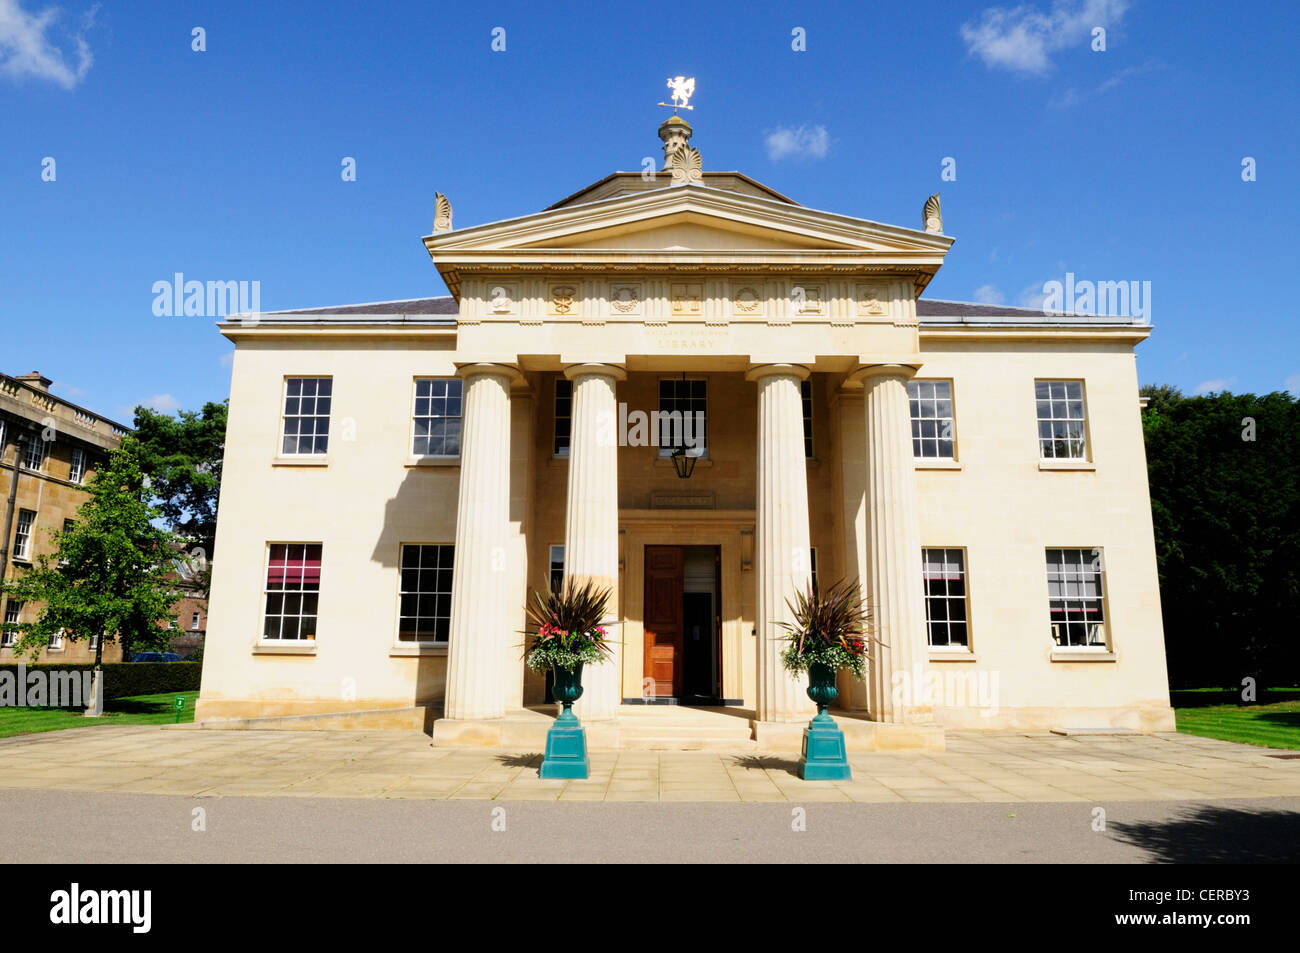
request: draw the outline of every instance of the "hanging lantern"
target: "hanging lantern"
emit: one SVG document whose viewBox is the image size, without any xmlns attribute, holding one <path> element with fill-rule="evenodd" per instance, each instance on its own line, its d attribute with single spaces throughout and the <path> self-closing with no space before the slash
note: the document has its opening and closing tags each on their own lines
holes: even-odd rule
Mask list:
<svg viewBox="0 0 1300 953">
<path fill-rule="evenodd" d="M 693 472 L 698 457 L 694 454 L 687 452 L 685 448 L 679 446 L 671 455 L 673 465 L 678 477 L 682 479 L 689 479 Z"/>
</svg>

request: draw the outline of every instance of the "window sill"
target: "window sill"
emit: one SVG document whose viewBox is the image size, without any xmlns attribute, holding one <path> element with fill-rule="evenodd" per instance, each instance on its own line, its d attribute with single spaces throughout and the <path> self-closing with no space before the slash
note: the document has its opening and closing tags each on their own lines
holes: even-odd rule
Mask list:
<svg viewBox="0 0 1300 953">
<path fill-rule="evenodd" d="M 1039 470 L 1076 471 L 1095 471 L 1096 467 L 1094 462 L 1086 460 L 1040 459 L 1038 465 Z"/>
<path fill-rule="evenodd" d="M 448 645 L 424 644 L 399 644 L 390 647 L 389 657 L 433 657 L 448 656 Z"/>
<path fill-rule="evenodd" d="M 277 456 L 272 458 L 272 467 L 319 467 L 323 468 L 328 466 L 329 461 L 328 456 L 304 455 L 300 457 L 293 457 Z"/>
<path fill-rule="evenodd" d="M 660 455 L 655 458 L 654 467 L 666 467 L 670 468 L 674 466 L 672 455 Z M 696 467 L 710 467 L 714 466 L 714 462 L 708 455 L 696 457 Z"/>
<path fill-rule="evenodd" d="M 968 651 L 938 651 L 931 649 L 928 654 L 929 661 L 934 662 L 974 662 L 978 661 L 978 657 L 975 653 Z"/>
<path fill-rule="evenodd" d="M 1050 660 L 1054 662 L 1117 662 L 1117 655 L 1114 651 L 1098 649 L 1096 650 L 1080 649 L 1053 648 L 1050 653 Z"/>
<path fill-rule="evenodd" d="M 413 456 L 408 458 L 405 464 L 406 468 L 429 467 L 459 467 L 462 459 L 458 456 Z"/>
<path fill-rule="evenodd" d="M 962 462 L 950 459 L 932 458 L 914 458 L 914 469 L 919 470 L 963 470 L 964 466 Z"/>
<path fill-rule="evenodd" d="M 257 655 L 285 655 L 314 656 L 316 652 L 316 646 L 314 640 L 304 640 L 304 644 L 267 642 L 258 642 L 253 647 L 252 654 Z"/>
</svg>

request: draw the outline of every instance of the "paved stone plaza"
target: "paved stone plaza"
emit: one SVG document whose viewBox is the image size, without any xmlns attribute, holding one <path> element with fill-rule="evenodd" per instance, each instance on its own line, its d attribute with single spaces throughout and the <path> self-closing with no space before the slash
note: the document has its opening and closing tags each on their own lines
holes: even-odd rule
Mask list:
<svg viewBox="0 0 1300 953">
<path fill-rule="evenodd" d="M 215 797 L 235 796 L 690 802 L 947 802 L 1126 801 L 1300 796 L 1300 759 L 1276 757 L 1284 752 L 1178 734 L 1061 736 L 1050 734 L 949 732 L 947 752 L 880 752 L 851 754 L 852 782 L 808 782 L 798 779 L 794 757 L 749 752 L 628 750 L 592 752 L 588 781 L 544 781 L 538 778 L 539 751 L 435 748 L 422 732 L 224 731 L 177 728 L 102 726 L 11 738 L 0 743 L 0 788 L 163 794 Z"/>
</svg>

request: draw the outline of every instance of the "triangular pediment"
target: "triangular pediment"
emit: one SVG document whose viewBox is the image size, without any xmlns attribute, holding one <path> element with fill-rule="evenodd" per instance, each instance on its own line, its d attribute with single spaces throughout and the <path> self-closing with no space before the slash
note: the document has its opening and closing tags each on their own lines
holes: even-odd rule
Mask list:
<svg viewBox="0 0 1300 953">
<path fill-rule="evenodd" d="M 953 241 L 950 237 L 797 206 L 784 201 L 689 183 L 608 198 L 459 230 L 435 233 L 424 238 L 425 247 L 454 294 L 458 294 L 460 275 L 467 271 L 613 265 L 651 268 L 740 267 L 780 270 L 787 264 L 803 269 L 823 267 L 840 272 L 859 269 L 917 275 L 919 290 L 937 270 Z"/>
<path fill-rule="evenodd" d="M 799 207 L 769 199 L 693 185 L 647 191 L 428 236 L 424 241 L 436 261 L 439 252 L 502 251 L 509 249 L 625 249 L 632 248 L 665 249 L 678 244 L 684 251 L 702 247 L 715 252 L 731 248 L 799 249 L 814 248 L 884 252 L 946 251 L 952 240 L 940 235 Z"/>
<path fill-rule="evenodd" d="M 529 248 L 560 248 L 686 250 L 711 251 L 769 249 L 774 251 L 793 248 L 853 248 L 849 244 L 763 225 L 740 222 L 696 211 L 678 211 L 646 219 L 566 234 L 522 245 Z"/>
</svg>

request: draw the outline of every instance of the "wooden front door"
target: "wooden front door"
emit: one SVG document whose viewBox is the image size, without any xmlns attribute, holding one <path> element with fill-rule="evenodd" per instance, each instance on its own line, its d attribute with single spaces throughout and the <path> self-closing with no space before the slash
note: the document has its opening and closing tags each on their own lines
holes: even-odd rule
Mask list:
<svg viewBox="0 0 1300 953">
<path fill-rule="evenodd" d="M 653 692 L 656 697 L 674 697 L 682 695 L 683 657 L 683 584 L 684 552 L 680 547 L 664 546 L 647 546 L 645 556 L 644 613 L 644 669 L 646 678 L 654 680 Z"/>
</svg>

